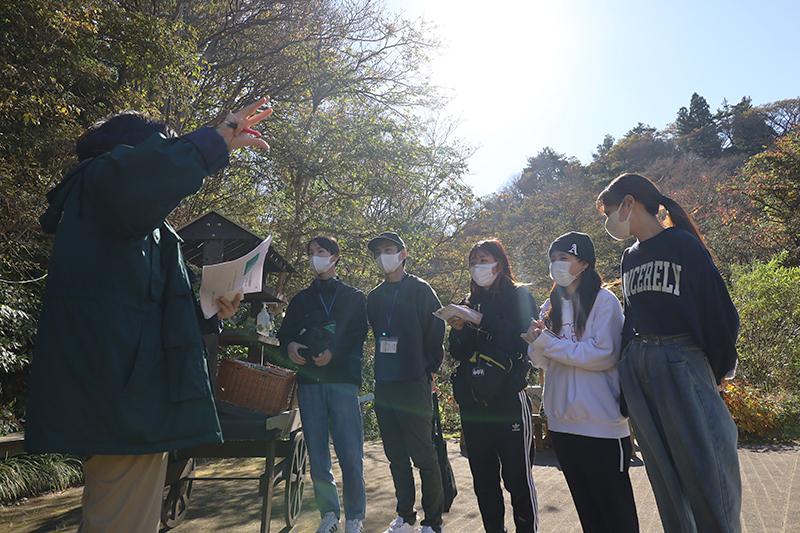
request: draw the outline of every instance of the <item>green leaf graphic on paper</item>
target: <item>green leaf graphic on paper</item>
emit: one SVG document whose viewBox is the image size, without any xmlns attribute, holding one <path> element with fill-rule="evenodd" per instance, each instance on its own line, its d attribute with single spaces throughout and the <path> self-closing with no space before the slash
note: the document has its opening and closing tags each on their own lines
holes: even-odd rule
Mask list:
<svg viewBox="0 0 800 533">
<path fill-rule="evenodd" d="M 261 254 L 256 254 L 251 260 L 246 263 L 244 274 L 246 276 L 250 270 L 254 265 L 257 261 L 260 255 Z"/>
</svg>

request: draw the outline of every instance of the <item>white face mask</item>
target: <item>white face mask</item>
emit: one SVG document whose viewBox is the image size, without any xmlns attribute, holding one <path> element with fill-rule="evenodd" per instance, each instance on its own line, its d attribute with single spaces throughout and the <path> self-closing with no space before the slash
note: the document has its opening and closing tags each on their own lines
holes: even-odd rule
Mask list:
<svg viewBox="0 0 800 533">
<path fill-rule="evenodd" d="M 553 281 L 560 286 L 566 287 L 572 284 L 583 271 L 579 272 L 578 275 L 573 275 L 569 272 L 573 262 L 569 261 L 555 261 L 550 264 L 550 276 Z"/>
<path fill-rule="evenodd" d="M 499 269 L 497 273 L 493 273 L 492 270 L 497 264 L 497 262 L 489 264 L 477 264 L 470 267 L 470 273 L 474 282 L 481 287 L 485 288 L 491 286 L 499 274 Z"/>
<path fill-rule="evenodd" d="M 319 275 L 324 273 L 328 271 L 335 264 L 332 260 L 332 256 L 325 257 L 315 256 L 311 256 L 309 259 L 309 264 L 310 268 L 314 274 Z"/>
<path fill-rule="evenodd" d="M 605 228 L 609 235 L 613 238 L 620 241 L 628 239 L 632 237 L 630 230 L 630 216 L 631 218 L 633 204 L 631 204 L 631 209 L 625 221 L 620 221 L 620 211 L 623 204 L 621 203 L 616 211 L 608 215 L 605 224 Z"/>
<path fill-rule="evenodd" d="M 386 274 L 392 273 L 398 269 L 402 262 L 399 257 L 402 251 L 395 254 L 382 254 L 378 256 L 375 260 L 378 267 Z"/>
</svg>

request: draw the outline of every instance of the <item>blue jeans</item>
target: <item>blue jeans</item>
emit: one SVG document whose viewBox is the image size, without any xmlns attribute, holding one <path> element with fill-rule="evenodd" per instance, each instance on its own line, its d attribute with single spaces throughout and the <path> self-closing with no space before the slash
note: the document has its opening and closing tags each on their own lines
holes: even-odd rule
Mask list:
<svg viewBox="0 0 800 533">
<path fill-rule="evenodd" d="M 622 389 L 653 490 L 665 532 L 695 533 L 740 532 L 741 486 L 737 447 L 737 428 L 720 394 L 703 349 L 695 344 L 690 335 L 667 337 L 638 337 L 626 348 L 618 365 Z"/>
<path fill-rule="evenodd" d="M 365 484 L 363 474 L 363 424 L 358 398 L 358 388 L 356 384 L 336 383 L 303 385 L 298 385 L 298 400 L 304 435 L 307 445 L 316 505 L 322 516 L 331 511 L 339 518 L 341 514 L 336 483 L 333 476 L 330 449 L 331 437 L 342 473 L 345 519 L 365 519 L 366 501 Z"/>
</svg>

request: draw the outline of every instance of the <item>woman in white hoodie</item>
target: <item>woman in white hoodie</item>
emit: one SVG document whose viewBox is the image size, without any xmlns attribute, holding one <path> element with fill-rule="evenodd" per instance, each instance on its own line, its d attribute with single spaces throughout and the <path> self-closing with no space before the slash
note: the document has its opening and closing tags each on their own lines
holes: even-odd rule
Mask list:
<svg viewBox="0 0 800 533">
<path fill-rule="evenodd" d="M 551 261 L 550 274 L 555 283 L 541 313 L 542 321 L 534 321 L 525 337 L 530 344 L 528 352 L 533 365 L 547 371 L 543 402 L 555 451 L 571 492 L 584 532 L 630 533 L 639 531 L 635 502 L 628 472 L 632 451 L 628 419 L 621 413 L 619 380 L 617 365 L 620 355 L 624 317 L 620 303 L 613 293 L 601 287 L 602 279 L 596 271 L 594 245 L 587 234 L 571 232 L 561 236 L 551 244 L 548 254 Z"/>
</svg>

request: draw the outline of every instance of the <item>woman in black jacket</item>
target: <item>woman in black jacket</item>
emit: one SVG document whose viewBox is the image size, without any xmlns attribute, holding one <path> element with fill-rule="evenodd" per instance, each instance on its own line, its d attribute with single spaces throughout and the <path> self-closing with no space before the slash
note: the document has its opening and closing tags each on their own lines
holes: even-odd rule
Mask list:
<svg viewBox="0 0 800 533">
<path fill-rule="evenodd" d="M 473 319 L 450 318 L 450 353 L 460 364 L 454 377 L 454 395 L 460 407 L 462 427 L 476 494 L 486 533 L 505 533 L 503 493 L 500 484 L 501 473 L 506 490 L 510 491 L 517 533 L 536 533 L 538 525 L 536 493 L 532 475 L 532 422 L 530 401 L 525 391 L 530 365 L 527 358 L 527 344 L 521 337 L 538 313 L 536 302 L 525 288 L 517 285 L 505 250 L 500 241 L 494 239 L 477 242 L 470 251 L 469 260 L 471 279 L 470 294 L 460 305 L 475 311 Z M 479 390 L 469 386 L 467 373 L 472 373 L 471 359 L 476 361 L 481 353 L 497 361 L 505 359 L 512 364 L 497 392 Z"/>
</svg>

